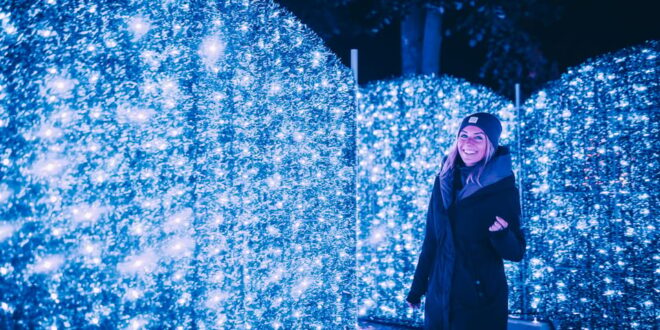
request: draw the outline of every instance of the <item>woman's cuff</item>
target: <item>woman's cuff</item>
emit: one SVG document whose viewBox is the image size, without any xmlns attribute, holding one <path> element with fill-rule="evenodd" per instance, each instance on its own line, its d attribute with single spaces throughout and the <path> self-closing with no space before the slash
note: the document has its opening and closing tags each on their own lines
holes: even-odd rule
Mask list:
<svg viewBox="0 0 660 330">
<path fill-rule="evenodd" d="M 421 302 L 421 295 L 414 294 L 411 292 L 407 295 L 406 301 L 412 304 L 420 304 Z"/>
<path fill-rule="evenodd" d="M 491 231 L 489 232 L 491 237 L 498 239 L 505 237 L 509 232 L 509 227 L 508 227 L 495 231 Z"/>
</svg>

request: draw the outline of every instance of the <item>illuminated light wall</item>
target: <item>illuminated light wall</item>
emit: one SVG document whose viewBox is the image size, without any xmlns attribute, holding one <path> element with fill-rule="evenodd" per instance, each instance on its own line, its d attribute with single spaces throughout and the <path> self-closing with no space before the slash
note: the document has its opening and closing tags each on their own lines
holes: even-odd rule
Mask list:
<svg viewBox="0 0 660 330">
<path fill-rule="evenodd" d="M 570 70 L 559 79 L 525 102 L 522 115 L 523 173 L 524 198 L 523 202 L 529 234 L 528 267 L 525 272 L 529 311 L 551 320 L 562 329 L 574 328 L 589 329 L 621 328 L 648 329 L 657 327 L 659 258 L 657 226 L 660 125 L 658 57 L 660 50 L 658 42 L 649 43 L 598 57 Z"/>
<path fill-rule="evenodd" d="M 265 1 L 71 1 L 39 0 L 0 4 L 0 294 L 0 328 L 193 328 L 353 328 L 355 321 L 355 121 L 355 101 L 352 76 L 323 45 L 320 39 L 280 7 Z"/>
<path fill-rule="evenodd" d="M 504 129 L 500 145 L 511 145 L 515 163 L 516 146 L 512 144 L 515 138 L 515 112 L 512 103 L 485 88 L 476 86 L 459 79 L 448 77 L 420 76 L 375 83 L 359 90 L 357 122 L 358 130 L 358 277 L 359 296 L 358 314 L 360 318 L 418 325 L 422 323 L 423 309 L 415 312 L 406 306 L 405 299 L 411 283 L 424 235 L 426 214 L 435 175 L 439 173 L 442 157 L 453 142 L 461 121 L 466 116 L 475 112 L 487 112 L 496 114 L 503 122 Z M 516 281 L 520 278 L 518 264 L 507 263 L 506 267 L 511 281 L 511 310 L 520 310 L 520 287 Z"/>
</svg>

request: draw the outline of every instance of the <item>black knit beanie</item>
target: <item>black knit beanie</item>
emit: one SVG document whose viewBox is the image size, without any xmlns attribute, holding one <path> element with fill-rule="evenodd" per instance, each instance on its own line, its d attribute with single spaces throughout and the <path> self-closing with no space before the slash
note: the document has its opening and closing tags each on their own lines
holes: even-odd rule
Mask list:
<svg viewBox="0 0 660 330">
<path fill-rule="evenodd" d="M 493 145 L 494 148 L 497 149 L 500 136 L 502 130 L 502 126 L 498 118 L 491 114 L 487 113 L 476 113 L 468 116 L 464 118 L 459 129 L 459 133 L 464 127 L 471 125 L 476 126 L 483 130 Z"/>
</svg>

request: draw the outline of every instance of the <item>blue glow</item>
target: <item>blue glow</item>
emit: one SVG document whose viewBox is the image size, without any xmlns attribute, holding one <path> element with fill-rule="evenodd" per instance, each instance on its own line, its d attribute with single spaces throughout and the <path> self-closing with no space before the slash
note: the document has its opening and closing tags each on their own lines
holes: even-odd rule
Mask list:
<svg viewBox="0 0 660 330">
<path fill-rule="evenodd" d="M 41 0 L 1 6 L 0 79 L 0 327 L 66 328 L 70 327 L 147 328 L 343 328 L 355 325 L 355 221 L 355 122 L 355 101 L 351 74 L 323 45 L 321 40 L 280 7 L 265 1 L 190 2 L 173 0 L 118 3 L 111 1 L 80 2 Z"/>
<path fill-rule="evenodd" d="M 605 328 L 651 328 L 657 323 L 658 309 L 657 281 L 658 275 L 657 215 L 658 169 L 660 165 L 657 150 L 660 128 L 660 112 L 658 108 L 658 80 L 657 64 L 660 46 L 656 41 L 624 50 L 593 59 L 573 69 L 525 102 L 522 117 L 523 172 L 524 204 L 529 244 L 527 267 L 525 273 L 527 296 L 526 307 L 532 312 L 555 323 L 562 328 L 600 329 Z"/>
</svg>

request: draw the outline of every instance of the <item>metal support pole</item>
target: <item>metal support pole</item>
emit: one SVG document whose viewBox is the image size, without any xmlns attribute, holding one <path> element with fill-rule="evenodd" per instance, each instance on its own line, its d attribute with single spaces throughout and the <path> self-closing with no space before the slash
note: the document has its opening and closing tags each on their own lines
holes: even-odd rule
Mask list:
<svg viewBox="0 0 660 330">
<path fill-rule="evenodd" d="M 356 49 L 351 49 L 351 68 L 353 72 L 354 78 L 357 85 L 358 79 L 358 50 Z"/>
<path fill-rule="evenodd" d="M 357 284 L 357 270 L 359 266 L 357 260 L 357 256 L 359 252 L 358 245 L 359 238 L 358 234 L 361 219 L 359 217 L 360 213 L 358 201 L 358 179 L 357 170 L 356 170 L 354 178 L 354 189 L 353 191 L 355 204 L 354 207 L 355 212 L 354 213 L 355 224 L 354 231 L 354 265 L 355 269 L 354 280 L 350 292 L 354 293 L 355 295 L 351 297 L 351 302 L 354 306 L 358 306 L 358 294 L 356 294 Z M 359 104 L 358 97 L 359 93 L 358 76 L 358 49 L 351 49 L 351 67 L 355 81 L 353 90 L 354 96 L 354 118 L 356 118 L 359 111 Z M 354 137 L 353 141 L 355 150 L 354 155 L 354 168 L 357 169 L 358 163 L 359 165 L 358 152 L 358 126 L 361 123 L 356 122 L 353 128 Z"/>
<path fill-rule="evenodd" d="M 518 154 L 518 170 L 517 183 L 519 190 L 519 195 L 521 202 L 521 220 L 527 220 L 524 207 L 524 190 L 522 185 L 523 167 L 523 153 L 521 139 L 522 138 L 521 131 L 524 125 L 522 120 L 521 105 L 521 96 L 520 83 L 515 83 L 515 101 L 516 119 L 517 125 L 515 125 Z M 524 318 L 528 314 L 527 301 L 527 292 L 525 282 L 527 264 L 525 259 L 523 259 L 520 265 L 520 283 L 522 283 L 521 287 L 522 307 L 521 311 Z"/>
</svg>

